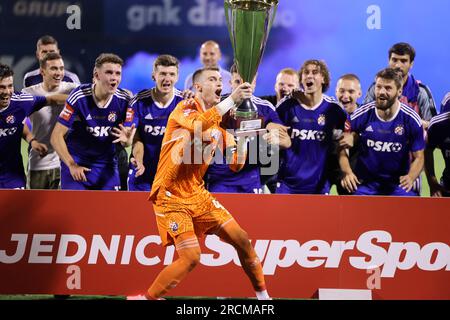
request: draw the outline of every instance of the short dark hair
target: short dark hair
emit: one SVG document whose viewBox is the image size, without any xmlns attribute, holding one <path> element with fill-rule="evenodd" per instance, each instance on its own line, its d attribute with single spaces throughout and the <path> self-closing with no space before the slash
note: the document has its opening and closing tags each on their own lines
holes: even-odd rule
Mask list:
<svg viewBox="0 0 450 320">
<path fill-rule="evenodd" d="M 13 70 L 7 65 L 5 64 L 1 64 L 0 62 L 0 80 L 1 80 L 5 78 L 12 77 L 14 74 Z"/>
<path fill-rule="evenodd" d="M 123 61 L 118 55 L 111 53 L 102 53 L 96 58 L 95 63 L 95 68 L 100 68 L 103 64 L 108 63 L 118 64 L 121 66 L 123 66 Z"/>
<path fill-rule="evenodd" d="M 61 59 L 62 61 L 62 56 L 58 53 L 54 52 L 50 52 L 46 54 L 45 55 L 39 62 L 39 64 L 41 68 L 45 68 L 48 61 Z"/>
<path fill-rule="evenodd" d="M 385 68 L 377 73 L 376 75 L 376 79 L 381 78 L 387 80 L 393 80 L 395 83 L 398 89 L 402 88 L 403 83 L 403 79 L 401 73 L 395 69 L 391 68 Z"/>
<path fill-rule="evenodd" d="M 323 76 L 324 80 L 324 82 L 322 86 L 322 92 L 326 92 L 329 88 L 331 79 L 329 70 L 325 62 L 322 60 L 311 59 L 304 62 L 301 68 L 298 73 L 299 75 L 300 84 L 302 81 L 302 74 L 308 65 L 314 65 L 318 67 L 322 76 Z"/>
<path fill-rule="evenodd" d="M 338 81 L 341 80 L 354 80 L 359 82 L 359 83 L 361 82 L 358 76 L 354 74 L 350 73 L 346 74 L 345 74 L 341 76 L 338 80 Z"/>
<path fill-rule="evenodd" d="M 154 62 L 153 66 L 153 70 L 157 70 L 155 69 L 159 66 L 164 66 L 166 67 L 175 66 L 178 70 L 179 66 L 179 62 L 177 58 L 171 55 L 165 54 L 158 56 Z"/>
<path fill-rule="evenodd" d="M 409 55 L 411 63 L 412 62 L 413 62 L 415 58 L 416 54 L 415 49 L 409 44 L 404 42 L 400 42 L 393 45 L 389 50 L 389 58 L 388 56 L 389 60 L 394 52 L 395 54 L 400 55 Z"/>
<path fill-rule="evenodd" d="M 193 85 L 194 84 L 196 83 L 203 72 L 208 71 L 218 71 L 219 73 L 219 68 L 217 67 L 206 67 L 204 68 L 197 69 L 193 74 L 192 81 Z"/>
<path fill-rule="evenodd" d="M 54 45 L 58 46 L 58 43 L 55 38 L 49 35 L 45 35 L 41 37 L 37 40 L 36 46 L 38 50 L 39 46 L 43 45 L 56 44 Z"/>
</svg>

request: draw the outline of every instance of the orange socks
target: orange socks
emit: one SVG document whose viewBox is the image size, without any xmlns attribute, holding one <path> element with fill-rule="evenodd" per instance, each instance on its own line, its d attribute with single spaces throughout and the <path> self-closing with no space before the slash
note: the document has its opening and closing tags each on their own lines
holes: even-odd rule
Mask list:
<svg viewBox="0 0 450 320">
<path fill-rule="evenodd" d="M 146 297 L 150 299 L 158 299 L 172 289 L 177 286 L 200 261 L 200 248 L 197 239 L 193 233 L 185 233 L 176 238 L 176 247 L 179 258 L 171 264 L 164 268 L 159 274 L 147 292 Z"/>
</svg>

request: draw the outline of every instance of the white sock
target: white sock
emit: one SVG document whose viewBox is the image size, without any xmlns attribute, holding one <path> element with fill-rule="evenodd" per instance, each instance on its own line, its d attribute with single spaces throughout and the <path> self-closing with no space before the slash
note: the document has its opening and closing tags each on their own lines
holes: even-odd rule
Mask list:
<svg viewBox="0 0 450 320">
<path fill-rule="evenodd" d="M 272 300 L 267 291 L 268 290 L 264 290 L 262 291 L 256 291 L 256 296 L 258 300 Z"/>
</svg>

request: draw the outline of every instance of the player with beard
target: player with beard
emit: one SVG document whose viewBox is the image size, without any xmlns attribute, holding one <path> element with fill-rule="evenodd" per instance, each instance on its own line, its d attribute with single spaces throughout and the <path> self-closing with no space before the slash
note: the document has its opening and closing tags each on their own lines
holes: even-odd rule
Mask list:
<svg viewBox="0 0 450 320">
<path fill-rule="evenodd" d="M 389 63 L 388 61 L 389 67 L 394 69 L 401 73 L 402 77 L 402 91 L 399 97 L 400 101 L 406 105 L 410 106 L 421 117 L 424 129 L 427 129 L 430 119 L 437 114 L 435 103 L 430 90 L 427 86 L 413 76 L 410 72 L 414 64 L 416 53 L 414 48 L 409 43 L 395 43 L 390 49 L 388 55 Z M 375 100 L 375 84 L 372 84 L 368 90 L 363 104 L 366 104 Z"/>
<path fill-rule="evenodd" d="M 361 152 L 354 170 L 350 167 L 348 155 L 345 149 L 340 150 L 340 163 L 344 176 L 341 182 L 343 187 L 349 192 L 359 195 L 384 195 L 407 196 L 419 196 L 417 192 L 412 190 L 415 179 L 420 175 L 424 164 L 424 131 L 420 117 L 414 110 L 402 103 L 398 99 L 402 92 L 402 78 L 395 69 L 389 68 L 379 71 L 376 76 L 375 91 L 376 101 L 362 106 L 351 115 L 351 129 L 360 141 Z M 414 156 L 411 163 L 409 157 L 410 153 Z"/>
<path fill-rule="evenodd" d="M 123 60 L 116 55 L 105 53 L 96 58 L 94 72 L 95 84 L 84 84 L 73 90 L 66 102 L 65 107 L 59 116 L 51 137 L 51 143 L 61 159 L 61 188 L 76 190 L 120 190 L 120 183 L 115 144 L 120 142 L 124 147 L 130 146 L 135 132 L 134 124 L 130 127 L 123 127 L 124 121 L 132 123 L 134 111 L 128 108 L 130 97 L 128 92 L 118 87 L 121 81 Z"/>
</svg>

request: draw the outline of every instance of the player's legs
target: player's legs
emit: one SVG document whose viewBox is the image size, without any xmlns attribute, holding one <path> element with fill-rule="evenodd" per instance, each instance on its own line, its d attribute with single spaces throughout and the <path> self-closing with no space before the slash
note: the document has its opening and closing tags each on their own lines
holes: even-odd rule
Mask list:
<svg viewBox="0 0 450 320">
<path fill-rule="evenodd" d="M 25 189 L 26 185 L 26 178 L 24 174 L 23 173 L 15 172 L 10 172 L 0 176 L 0 189 Z"/>
<path fill-rule="evenodd" d="M 86 178 L 91 185 L 90 188 L 94 190 L 104 190 L 119 191 L 121 186 L 118 168 L 113 166 L 104 166 L 100 167 L 90 166 L 91 171 L 85 173 Z"/>
<path fill-rule="evenodd" d="M 265 281 L 261 263 L 253 247 L 250 242 L 247 234 L 233 218 L 222 225 L 216 233 L 221 239 L 230 244 L 236 249 L 242 266 L 245 272 L 249 278 L 257 294 L 258 298 L 262 299 L 264 298 L 268 299 L 269 297 L 266 291 Z"/>
<path fill-rule="evenodd" d="M 145 174 L 138 177 L 135 177 L 136 171 L 134 168 L 130 168 L 128 172 L 128 176 L 127 180 L 128 190 L 131 191 L 150 191 L 151 189 L 152 182 L 150 180 Z"/>
<path fill-rule="evenodd" d="M 59 189 L 60 185 L 60 168 L 53 168 L 55 169 L 41 170 L 30 170 L 28 176 L 29 189 Z"/>
<path fill-rule="evenodd" d="M 166 294 L 171 289 L 177 286 L 195 267 L 200 261 L 200 256 L 201 252 L 199 244 L 194 232 L 190 231 L 179 235 L 174 239 L 175 245 L 179 258 L 162 270 L 147 291 L 146 296 L 149 299 L 157 299 Z"/>
<path fill-rule="evenodd" d="M 357 190 L 352 194 L 357 195 L 378 195 L 379 193 L 379 187 L 377 183 L 373 182 L 366 182 L 357 186 Z"/>
<path fill-rule="evenodd" d="M 88 182 L 76 181 L 73 178 L 68 167 L 63 163 L 65 162 L 61 162 L 61 189 L 64 190 L 88 190 Z"/>
<path fill-rule="evenodd" d="M 292 194 L 294 193 L 285 183 L 281 182 L 277 182 L 276 194 Z"/>
</svg>

